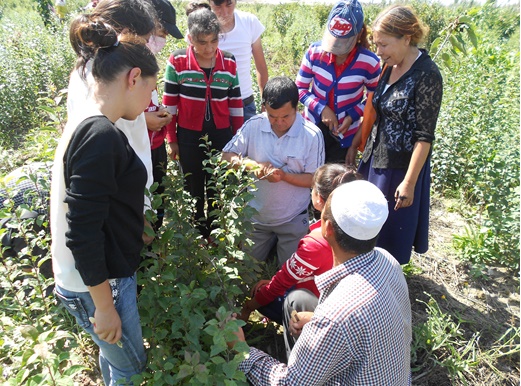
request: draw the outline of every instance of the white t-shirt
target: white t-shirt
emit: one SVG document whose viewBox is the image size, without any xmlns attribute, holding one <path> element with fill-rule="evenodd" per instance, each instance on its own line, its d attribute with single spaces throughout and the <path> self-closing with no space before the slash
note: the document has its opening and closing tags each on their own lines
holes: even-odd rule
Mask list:
<svg viewBox="0 0 521 386">
<path fill-rule="evenodd" d="M 253 93 L 251 71 L 252 44 L 259 39 L 265 28 L 258 19 L 257 17 L 250 13 L 245 12 L 238 10 L 234 10 L 235 24 L 234 29 L 219 36 L 219 48 L 224 51 L 228 51 L 234 55 L 236 60 L 239 79 L 239 83 L 241 92 L 241 97 L 244 99 L 254 94 Z"/>
<path fill-rule="evenodd" d="M 66 217 L 68 206 L 65 202 L 65 182 L 63 164 L 63 158 L 73 133 L 81 122 L 87 118 L 96 115 L 102 115 L 94 105 L 90 97 L 91 86 L 94 82 L 91 71 L 90 61 L 86 68 L 86 79 L 81 78 L 79 70 L 72 71 L 69 83 L 67 104 L 68 120 L 56 150 L 52 170 L 50 205 L 50 222 L 52 238 L 51 250 L 55 280 L 57 285 L 70 291 L 79 292 L 87 292 L 88 290 L 75 267 L 75 262 L 71 251 L 66 245 L 65 233 L 68 228 Z M 116 126 L 126 135 L 131 146 L 146 167 L 148 176 L 146 187 L 149 188 L 153 182 L 150 144 L 143 112 L 135 121 L 121 119 L 116 122 Z M 145 196 L 145 209 L 150 206 L 150 200 Z"/>
</svg>

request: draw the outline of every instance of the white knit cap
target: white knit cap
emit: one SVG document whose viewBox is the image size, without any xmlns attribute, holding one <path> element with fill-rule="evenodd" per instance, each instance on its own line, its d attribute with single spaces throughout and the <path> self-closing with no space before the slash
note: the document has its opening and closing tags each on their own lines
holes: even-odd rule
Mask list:
<svg viewBox="0 0 521 386">
<path fill-rule="evenodd" d="M 373 184 L 367 181 L 361 180 L 357 180 L 342 185 L 335 189 L 331 201 L 331 211 L 334 219 L 341 229 L 348 235 L 357 240 L 368 240 L 372 239 L 378 235 L 388 216 L 388 204 L 382 192 Z"/>
</svg>

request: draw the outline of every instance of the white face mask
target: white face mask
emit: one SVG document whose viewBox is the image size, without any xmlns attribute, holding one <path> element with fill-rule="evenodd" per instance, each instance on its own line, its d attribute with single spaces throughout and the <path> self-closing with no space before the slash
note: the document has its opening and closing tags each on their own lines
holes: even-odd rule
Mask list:
<svg viewBox="0 0 521 386">
<path fill-rule="evenodd" d="M 147 43 L 147 46 L 154 55 L 158 54 L 164 47 L 166 44 L 166 39 L 167 38 L 158 36 L 152 35 Z"/>
</svg>

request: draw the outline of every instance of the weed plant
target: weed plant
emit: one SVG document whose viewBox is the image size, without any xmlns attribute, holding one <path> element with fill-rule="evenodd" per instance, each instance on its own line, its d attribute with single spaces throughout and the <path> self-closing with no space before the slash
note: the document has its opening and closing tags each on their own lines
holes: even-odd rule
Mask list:
<svg viewBox="0 0 521 386">
<path fill-rule="evenodd" d="M 520 332 L 519 327 L 511 327 L 495 342 L 491 350 L 481 350 L 480 345 L 481 334 L 477 332 L 466 332 L 463 325 L 468 322 L 459 318 L 455 321 L 453 316 L 442 311 L 437 301 L 431 295 L 426 294 L 430 299 L 426 302 L 416 300 L 426 305 L 427 320 L 423 322 L 413 326 L 413 340 L 411 346 L 411 366 L 413 374 L 413 380 L 421 384 L 421 378 L 437 365 L 446 369 L 453 383 L 472 384 L 473 373 L 479 365 L 488 366 L 492 371 L 501 376 L 500 371 L 495 367 L 499 358 L 510 357 L 514 364 L 520 353 L 519 336 Z"/>
</svg>

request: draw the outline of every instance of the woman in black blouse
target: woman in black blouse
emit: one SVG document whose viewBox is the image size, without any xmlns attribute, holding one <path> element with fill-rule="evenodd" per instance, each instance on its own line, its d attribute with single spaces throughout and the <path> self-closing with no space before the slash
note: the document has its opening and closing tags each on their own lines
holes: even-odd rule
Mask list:
<svg viewBox="0 0 521 386">
<path fill-rule="evenodd" d="M 418 254 L 428 250 L 428 235 L 431 146 L 442 99 L 442 77 L 436 65 L 425 50 L 419 49 L 418 45 L 426 35 L 427 29 L 408 6 L 393 6 L 381 12 L 373 24 L 373 39 L 377 49 L 377 54 L 388 66 L 382 74 L 373 98 L 373 104 L 377 113 L 377 118 L 365 148 L 359 170 L 365 178 L 379 187 L 389 200 L 389 217 L 379 236 L 378 246 L 388 250 L 401 264 L 406 264 L 410 259 L 412 246 Z"/>
<path fill-rule="evenodd" d="M 140 263 L 143 244 L 143 224 L 144 190 L 147 177 L 146 168 L 131 146 L 125 134 L 113 124 L 120 119 L 135 120 L 150 103 L 151 93 L 156 87 L 159 68 L 154 55 L 145 45 L 147 41 L 132 34 L 118 33 L 113 26 L 116 22 L 104 16 L 90 14 L 79 16 L 71 23 L 70 42 L 81 50 L 78 68 L 83 73 L 89 70 L 89 96 L 83 105 L 88 117 L 62 135 L 57 152 L 63 151 L 63 155 L 56 158 L 59 162 L 54 170 L 53 181 L 63 178 L 63 188 L 51 188 L 51 212 L 66 210 L 66 222 L 57 220 L 53 228 L 53 248 L 52 257 L 57 297 L 84 330 L 89 333 L 99 348 L 99 362 L 105 384 L 111 386 L 118 384 L 132 385 L 131 378 L 145 369 L 146 358 L 137 303 L 136 271 Z M 65 235 L 65 245 L 58 242 L 58 235 Z"/>
</svg>

